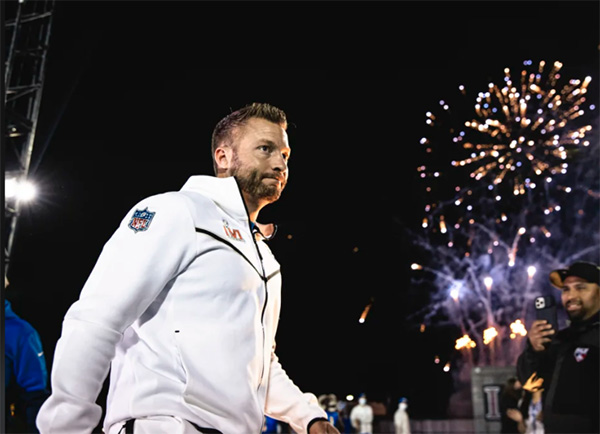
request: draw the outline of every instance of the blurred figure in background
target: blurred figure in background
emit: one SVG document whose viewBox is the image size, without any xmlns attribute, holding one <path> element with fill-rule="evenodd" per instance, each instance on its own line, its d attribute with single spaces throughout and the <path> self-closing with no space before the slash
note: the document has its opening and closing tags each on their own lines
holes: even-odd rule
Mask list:
<svg viewBox="0 0 600 434">
<path fill-rule="evenodd" d="M 542 390 L 537 390 L 531 393 L 531 400 L 528 407 L 528 416 L 525 424 L 526 428 L 525 434 L 544 434 L 544 428 L 542 420 Z"/>
<path fill-rule="evenodd" d="M 47 369 L 41 341 L 38 332 L 30 323 L 20 317 L 12 310 L 11 303 L 5 297 L 5 320 L 4 324 L 5 336 L 5 397 L 6 433 L 39 433 L 34 422 L 40 407 L 49 395 Z M 5 291 L 10 283 L 5 276 L 4 285 Z"/>
<path fill-rule="evenodd" d="M 338 404 L 338 400 L 336 395 L 331 393 L 331 394 L 326 395 L 325 404 L 324 408 L 327 414 L 328 421 L 341 432 L 344 432 L 344 424 L 340 415 Z"/>
<path fill-rule="evenodd" d="M 401 397 L 398 404 L 398 408 L 394 414 L 394 418 L 395 434 L 411 434 L 409 416 L 407 412 L 408 402 L 407 397 Z"/>
<path fill-rule="evenodd" d="M 358 405 L 354 407 L 351 411 L 350 416 L 352 427 L 360 434 L 373 434 L 373 419 L 374 417 L 372 408 L 367 403 L 367 399 L 364 393 L 360 395 L 359 394 Z"/>
<path fill-rule="evenodd" d="M 524 397 L 522 407 L 523 411 L 522 411 L 525 427 L 525 434 L 544 434 L 544 428 L 542 420 L 542 387 L 544 380 L 533 373 L 523 385 Z"/>
<path fill-rule="evenodd" d="M 280 426 L 278 421 L 277 420 L 266 415 L 265 416 L 265 421 L 263 425 L 262 433 L 265 434 L 277 434 L 282 432 L 281 426 Z"/>
<path fill-rule="evenodd" d="M 501 433 L 524 434 L 525 432 L 525 424 L 523 415 L 521 410 L 521 406 L 523 402 L 523 390 L 522 385 L 518 379 L 514 376 L 510 376 L 507 380 L 502 390 L 500 400 L 501 422 Z"/>
<path fill-rule="evenodd" d="M 352 434 L 352 427 L 350 417 L 350 413 L 352 408 L 352 404 L 345 399 L 343 399 L 338 402 L 339 413 L 342 424 L 344 428 L 342 432 L 345 434 Z"/>
</svg>

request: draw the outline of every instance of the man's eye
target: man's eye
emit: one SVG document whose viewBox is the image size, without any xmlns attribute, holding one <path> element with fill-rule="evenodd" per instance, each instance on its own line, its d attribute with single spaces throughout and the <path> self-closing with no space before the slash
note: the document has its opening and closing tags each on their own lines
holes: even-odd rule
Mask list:
<svg viewBox="0 0 600 434">
<path fill-rule="evenodd" d="M 260 145 L 258 149 L 262 151 L 267 152 L 270 150 L 269 146 L 265 145 Z"/>
</svg>

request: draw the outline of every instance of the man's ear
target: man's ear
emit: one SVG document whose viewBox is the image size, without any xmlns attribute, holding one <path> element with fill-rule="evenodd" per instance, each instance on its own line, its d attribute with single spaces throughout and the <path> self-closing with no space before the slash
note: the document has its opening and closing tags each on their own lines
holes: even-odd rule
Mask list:
<svg viewBox="0 0 600 434">
<path fill-rule="evenodd" d="M 224 173 L 228 171 L 231 166 L 233 158 L 233 149 L 229 146 L 219 146 L 215 151 L 214 155 L 214 159 L 218 169 L 218 173 Z"/>
</svg>

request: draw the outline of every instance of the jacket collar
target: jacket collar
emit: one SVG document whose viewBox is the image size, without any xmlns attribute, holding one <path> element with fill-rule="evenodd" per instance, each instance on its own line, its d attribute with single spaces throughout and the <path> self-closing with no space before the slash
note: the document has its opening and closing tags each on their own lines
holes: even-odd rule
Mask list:
<svg viewBox="0 0 600 434">
<path fill-rule="evenodd" d="M 588 326 L 596 324 L 600 321 L 600 311 L 599 311 L 589 318 L 585 320 L 571 323 L 575 326 L 579 326 L 587 328 Z"/>
<path fill-rule="evenodd" d="M 219 177 L 204 175 L 196 175 L 189 178 L 180 190 L 199 193 L 213 201 L 218 207 L 237 220 L 244 222 L 250 228 L 248 212 L 241 193 L 238 183 L 234 177 L 219 178 Z M 267 240 L 273 239 L 277 229 L 276 225 L 272 224 L 262 224 L 255 221 L 257 230 L 254 231 L 257 237 Z"/>
<path fill-rule="evenodd" d="M 591 317 L 588 320 L 584 321 L 591 325 L 597 325 L 600 321 L 600 311 L 598 311 Z"/>
<path fill-rule="evenodd" d="M 563 330 L 567 333 L 581 333 L 593 327 L 597 327 L 600 321 L 600 311 L 595 313 L 592 317 L 582 321 L 571 321 L 570 326 Z"/>
<path fill-rule="evenodd" d="M 213 201 L 216 205 L 237 220 L 248 222 L 248 214 L 240 191 L 234 177 L 221 178 L 205 175 L 191 176 L 183 186 L 180 191 L 190 191 L 199 193 Z"/>
</svg>

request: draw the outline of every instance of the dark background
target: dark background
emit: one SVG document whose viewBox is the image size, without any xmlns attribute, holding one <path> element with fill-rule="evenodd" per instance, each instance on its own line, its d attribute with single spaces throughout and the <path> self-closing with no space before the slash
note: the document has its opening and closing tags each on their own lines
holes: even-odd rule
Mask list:
<svg viewBox="0 0 600 434">
<path fill-rule="evenodd" d="M 425 113 L 460 84 L 484 91 L 490 81 L 501 82 L 505 66 L 517 72 L 525 59 L 563 62 L 563 74 L 598 79 L 599 2 L 508 1 L 338 2 L 278 2 L 122 1 L 118 2 L 58 1 L 55 7 L 46 76 L 31 175 L 40 190 L 37 200 L 22 211 L 12 254 L 7 294 L 17 312 L 39 330 L 50 366 L 65 310 L 75 301 L 102 248 L 128 210 L 139 200 L 152 194 L 179 189 L 191 174 L 212 174 L 210 141 L 213 125 L 231 111 L 256 100 L 273 104 L 287 112 L 291 147 L 290 180 L 281 200 L 262 211 L 258 221 L 278 223 L 280 233 L 270 244 L 283 269 L 283 303 L 277 351 L 285 370 L 301 389 L 315 393 L 358 394 L 365 391 L 371 399 L 395 403 L 400 395 L 411 399 L 411 417 L 445 417 L 453 377 L 432 362 L 436 354 L 449 359 L 458 333 L 444 328 L 423 333 L 404 319 L 428 300 L 406 296 L 415 252 L 404 229 L 418 227 L 421 210 L 415 186 L 419 139 L 426 134 Z M 364 325 L 357 320 L 370 299 L 374 302 Z"/>
</svg>

